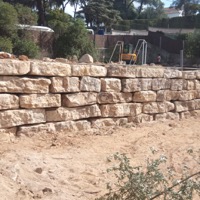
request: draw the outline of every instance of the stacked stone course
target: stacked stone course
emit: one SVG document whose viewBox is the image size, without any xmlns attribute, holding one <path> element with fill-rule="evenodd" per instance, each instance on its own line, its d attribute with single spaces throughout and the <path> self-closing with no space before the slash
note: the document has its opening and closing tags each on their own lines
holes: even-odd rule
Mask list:
<svg viewBox="0 0 200 200">
<path fill-rule="evenodd" d="M 40 132 L 76 131 L 107 126 L 120 125 L 128 123 L 139 123 L 156 120 L 175 119 L 183 118 L 191 114 L 200 109 L 200 70 L 194 71 L 179 71 L 179 70 L 160 67 L 120 65 L 115 64 L 104 66 L 89 64 L 67 64 L 59 62 L 25 61 L 11 60 L 1 60 L 0 67 L 0 133 L 10 133 L 31 135 Z"/>
</svg>

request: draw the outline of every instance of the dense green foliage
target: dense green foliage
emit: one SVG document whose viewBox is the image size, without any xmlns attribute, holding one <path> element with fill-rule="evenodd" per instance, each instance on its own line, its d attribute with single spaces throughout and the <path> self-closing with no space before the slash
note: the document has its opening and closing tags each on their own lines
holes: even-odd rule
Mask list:
<svg viewBox="0 0 200 200">
<path fill-rule="evenodd" d="M 4 37 L 0 37 L 0 50 L 5 52 L 12 53 L 12 50 L 13 46 L 12 41 L 8 38 Z"/>
</svg>

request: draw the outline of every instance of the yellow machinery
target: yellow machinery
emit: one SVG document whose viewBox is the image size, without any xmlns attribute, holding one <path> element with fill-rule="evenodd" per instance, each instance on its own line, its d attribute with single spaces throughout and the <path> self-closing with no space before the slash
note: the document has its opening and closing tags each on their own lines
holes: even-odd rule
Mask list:
<svg viewBox="0 0 200 200">
<path fill-rule="evenodd" d="M 133 45 L 131 44 L 124 44 L 124 42 L 122 41 L 117 41 L 117 42 L 113 50 L 112 54 L 110 58 L 109 63 L 111 62 L 114 54 L 118 46 L 119 48 L 119 62 L 121 61 L 125 61 L 127 65 L 128 64 L 136 64 L 137 61 L 143 65 L 144 64 L 146 64 L 147 50 L 147 42 L 145 40 L 141 39 L 139 39 L 136 46 L 135 45 L 135 49 L 133 49 Z M 140 54 L 140 58 L 138 61 L 138 57 Z"/>
</svg>

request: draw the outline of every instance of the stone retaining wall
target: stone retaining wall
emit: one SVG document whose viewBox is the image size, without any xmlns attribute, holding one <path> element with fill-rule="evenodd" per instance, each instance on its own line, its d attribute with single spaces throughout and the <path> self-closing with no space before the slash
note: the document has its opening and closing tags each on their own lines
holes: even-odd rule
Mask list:
<svg viewBox="0 0 200 200">
<path fill-rule="evenodd" d="M 25 61 L 11 60 L 1 60 L 0 67 L 0 133 L 32 134 L 40 132 L 74 131 L 113 125 L 125 124 L 129 122 L 142 122 L 155 120 L 174 119 L 178 119 L 188 115 L 196 110 L 200 110 L 200 71 L 181 71 L 169 69 L 165 69 L 161 67 L 152 67 L 142 66 L 138 67 L 117 65 L 103 66 L 80 64 L 66 64 L 59 62 Z"/>
</svg>

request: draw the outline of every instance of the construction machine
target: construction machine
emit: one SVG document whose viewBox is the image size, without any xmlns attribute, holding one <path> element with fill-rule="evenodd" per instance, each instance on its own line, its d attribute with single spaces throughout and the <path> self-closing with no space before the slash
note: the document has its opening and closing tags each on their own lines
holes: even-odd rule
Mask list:
<svg viewBox="0 0 200 200">
<path fill-rule="evenodd" d="M 117 42 L 114 48 L 111 56 L 109 62 L 111 62 L 114 54 L 117 49 L 118 46 L 119 48 L 119 62 L 121 61 L 125 61 L 127 65 L 128 64 L 136 64 L 137 60 L 138 62 L 138 57 L 141 53 L 141 64 L 146 64 L 147 45 L 147 42 L 145 40 L 141 39 L 139 39 L 134 49 L 132 44 L 124 44 L 124 42 L 122 41 L 117 41 Z"/>
</svg>

